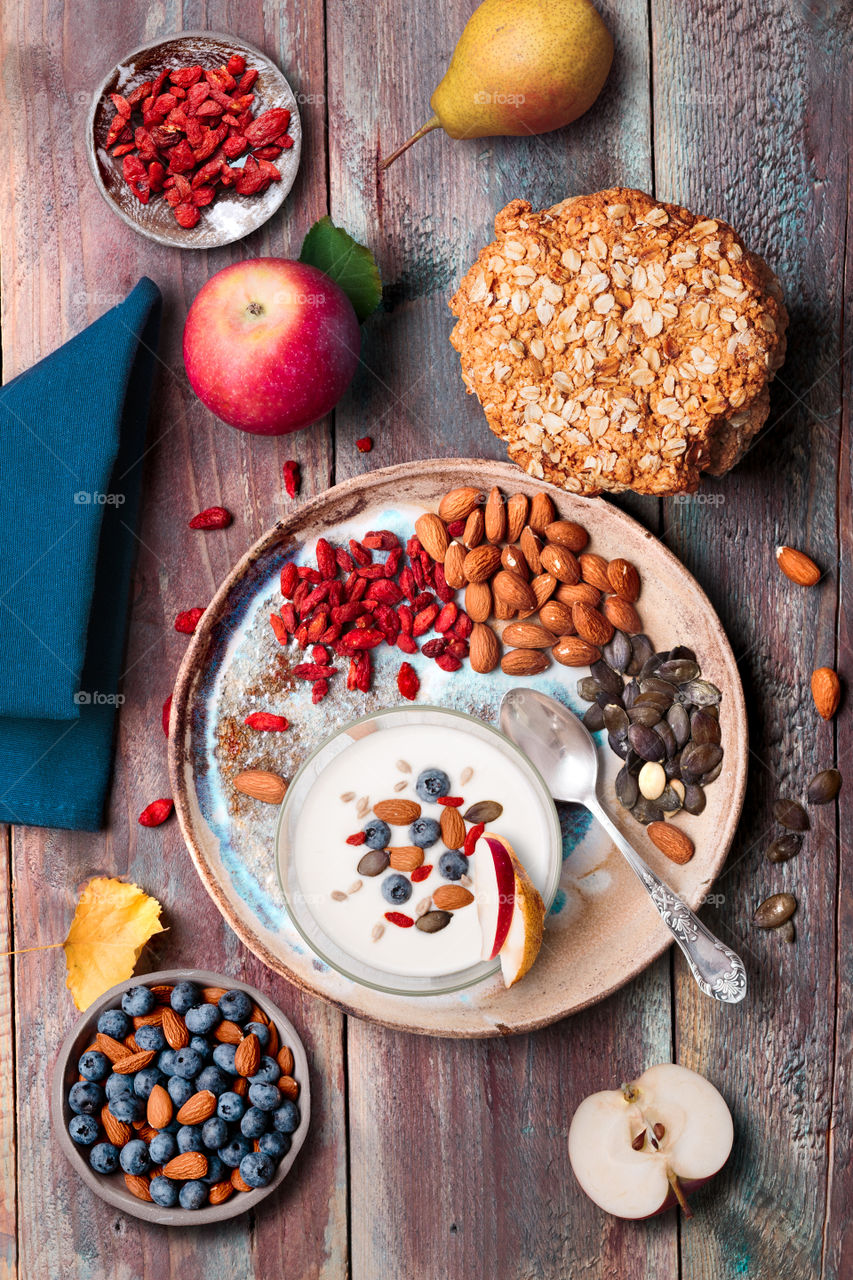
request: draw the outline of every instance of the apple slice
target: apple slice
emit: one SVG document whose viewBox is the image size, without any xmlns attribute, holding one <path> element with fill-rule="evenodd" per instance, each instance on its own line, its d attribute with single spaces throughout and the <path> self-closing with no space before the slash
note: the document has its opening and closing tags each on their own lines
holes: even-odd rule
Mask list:
<svg viewBox="0 0 853 1280">
<path fill-rule="evenodd" d="M 483 960 L 493 960 L 501 950 L 510 928 L 515 900 L 515 873 L 511 851 L 508 846 L 497 837 L 486 832 L 476 844 L 483 856 L 475 861 L 478 913 L 483 942 L 482 955 Z"/>
<path fill-rule="evenodd" d="M 664 1063 L 649 1068 L 635 1081 L 618 1089 L 592 1094 L 581 1103 L 572 1120 L 568 1137 L 570 1162 L 581 1187 L 594 1202 L 613 1215 L 629 1219 L 647 1218 L 678 1203 L 687 1216 L 692 1216 L 686 1196 L 718 1172 L 728 1159 L 734 1138 L 730 1111 L 717 1089 L 702 1076 L 678 1064 Z"/>
<path fill-rule="evenodd" d="M 509 988 L 522 978 L 529 970 L 539 953 L 543 939 L 545 908 L 542 898 L 512 847 L 500 837 L 490 837 L 490 841 L 503 846 L 510 859 L 514 878 L 512 912 L 507 932 L 499 951 L 502 973 L 505 986 Z"/>
</svg>

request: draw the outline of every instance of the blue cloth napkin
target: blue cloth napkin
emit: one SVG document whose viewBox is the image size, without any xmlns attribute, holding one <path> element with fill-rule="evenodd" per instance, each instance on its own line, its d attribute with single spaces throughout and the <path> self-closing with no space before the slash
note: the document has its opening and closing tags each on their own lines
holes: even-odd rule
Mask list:
<svg viewBox="0 0 853 1280">
<path fill-rule="evenodd" d="M 143 277 L 126 299 L 73 339 L 0 390 L 0 821 L 95 831 L 101 825 L 109 783 L 119 679 L 121 675 L 149 401 L 160 324 L 161 294 L 153 282 Z"/>
</svg>

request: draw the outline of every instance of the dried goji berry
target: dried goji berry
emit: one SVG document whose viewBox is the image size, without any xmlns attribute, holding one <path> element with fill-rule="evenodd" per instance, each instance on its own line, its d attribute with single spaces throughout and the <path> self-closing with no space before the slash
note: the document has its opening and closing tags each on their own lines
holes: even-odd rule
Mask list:
<svg viewBox="0 0 853 1280">
<path fill-rule="evenodd" d="M 289 632 L 295 633 L 298 625 L 296 611 L 292 603 L 287 602 L 283 605 L 280 612 L 283 621 Z"/>
<path fill-rule="evenodd" d="M 410 878 L 413 883 L 418 883 L 426 879 L 431 873 L 433 869 L 433 864 L 425 864 L 414 869 L 410 874 Z"/>
<path fill-rule="evenodd" d="M 372 450 L 373 444 L 373 440 L 369 435 L 361 438 L 356 441 L 356 446 L 359 452 L 368 453 Z"/>
<path fill-rule="evenodd" d="M 450 522 L 447 526 L 448 535 L 452 538 L 459 538 L 465 530 L 466 521 L 462 519 Z"/>
<path fill-rule="evenodd" d="M 190 229 L 198 223 L 200 216 L 197 208 L 191 203 L 184 202 L 175 206 L 174 212 L 176 220 L 180 226 L 186 229 Z"/>
<path fill-rule="evenodd" d="M 308 681 L 312 681 L 320 679 L 327 679 L 334 675 L 336 670 L 333 666 L 316 664 L 318 663 L 307 663 L 297 664 L 293 669 L 293 675 L 297 678 Z"/>
<path fill-rule="evenodd" d="M 412 635 L 416 637 L 424 634 L 431 629 L 433 623 L 439 613 L 439 606 L 435 603 L 420 610 L 415 616 Z"/>
<path fill-rule="evenodd" d="M 307 635 L 307 639 L 311 644 L 318 642 L 326 630 L 329 624 L 329 616 L 327 610 L 320 610 L 313 615 L 308 622 Z"/>
<path fill-rule="evenodd" d="M 311 656 L 311 660 L 316 663 L 327 663 L 329 655 L 324 645 L 317 643 L 312 649 Z"/>
<path fill-rule="evenodd" d="M 347 551 L 341 547 L 335 547 L 335 557 L 339 569 L 345 573 L 351 573 L 354 568 L 354 561 Z"/>
<path fill-rule="evenodd" d="M 169 730 L 169 721 L 173 695 L 171 693 L 164 702 L 162 707 L 161 716 L 161 721 L 164 733 L 168 738 Z"/>
<path fill-rule="evenodd" d="M 271 143 L 287 130 L 290 122 L 290 111 L 284 108 L 271 108 L 258 116 L 246 129 L 246 138 L 253 147 L 263 146 Z"/>
<path fill-rule="evenodd" d="M 347 837 L 346 842 L 348 845 L 357 847 L 363 845 L 366 841 L 366 833 L 363 831 L 359 831 Z"/>
<path fill-rule="evenodd" d="M 228 527 L 232 522 L 232 515 L 224 507 L 210 507 L 200 512 L 189 521 L 190 529 L 218 530 Z"/>
<path fill-rule="evenodd" d="M 457 658 L 462 659 L 468 656 L 469 650 L 468 642 L 461 639 L 455 636 L 449 636 L 448 639 L 447 651 Z"/>
<path fill-rule="evenodd" d="M 453 600 L 455 595 L 454 589 L 450 588 L 447 584 L 443 566 L 433 562 L 432 569 L 432 574 L 435 592 L 443 602 L 447 603 Z"/>
<path fill-rule="evenodd" d="M 414 922 L 413 918 L 399 912 L 394 911 L 384 913 L 385 919 L 401 928 L 413 927 Z"/>
<path fill-rule="evenodd" d="M 292 598 L 298 582 L 297 568 L 294 562 L 290 561 L 285 564 L 282 568 L 280 578 L 280 587 L 282 595 L 288 599 Z"/>
<path fill-rule="evenodd" d="M 446 638 L 438 637 L 425 643 L 422 647 L 422 651 L 425 657 L 432 658 L 436 658 L 446 651 L 447 643 Z"/>
<path fill-rule="evenodd" d="M 362 545 L 372 550 L 386 550 L 390 551 L 399 547 L 399 540 L 395 534 L 389 530 L 379 530 L 377 531 L 368 531 L 361 540 Z"/>
<path fill-rule="evenodd" d="M 310 565 L 301 565 L 297 567 L 297 572 L 300 579 L 316 586 L 323 582 L 323 578 L 319 571 Z"/>
<path fill-rule="evenodd" d="M 437 802 L 439 804 L 445 806 L 457 808 L 461 806 L 464 802 L 464 797 L 449 796 L 440 797 Z"/>
<path fill-rule="evenodd" d="M 225 65 L 228 72 L 233 78 L 242 75 L 246 68 L 246 60 L 244 56 L 240 54 L 232 54 Z"/>
<path fill-rule="evenodd" d="M 341 634 L 342 628 L 340 624 L 336 623 L 331 623 L 319 638 L 323 645 L 330 645 L 337 641 Z"/>
<path fill-rule="evenodd" d="M 406 605 L 402 604 L 398 606 L 397 612 L 401 622 L 401 628 L 404 633 L 411 635 L 414 621 L 414 615 L 413 610 Z"/>
<path fill-rule="evenodd" d="M 354 539 L 349 539 L 349 549 L 355 564 L 362 567 L 370 565 L 372 561 L 372 555 L 363 544 Z"/>
<path fill-rule="evenodd" d="M 412 638 L 410 634 L 402 633 L 397 637 L 397 647 L 402 651 L 409 654 L 415 654 L 419 651 L 415 642 Z"/>
<path fill-rule="evenodd" d="M 460 660 L 449 653 L 445 653 L 436 658 L 436 664 L 443 670 L 447 672 L 455 672 L 460 668 L 461 664 Z"/>
<path fill-rule="evenodd" d="M 399 586 L 390 579 L 380 579 L 372 582 L 366 594 L 366 598 L 378 601 L 388 605 L 395 605 L 402 600 L 403 594 Z"/>
<path fill-rule="evenodd" d="M 433 594 L 429 592 L 422 592 L 417 595 L 412 603 L 412 606 L 416 613 L 435 603 L 435 598 Z"/>
<path fill-rule="evenodd" d="M 464 611 L 460 611 L 453 629 L 453 634 L 461 639 L 465 640 L 469 639 L 473 629 L 473 621 Z"/>
<path fill-rule="evenodd" d="M 259 73 L 258 69 L 248 69 L 241 77 L 237 85 L 237 92 L 240 94 L 245 94 L 253 87 L 257 80 Z"/>
<path fill-rule="evenodd" d="M 468 830 L 464 843 L 463 850 L 465 855 L 469 857 L 473 854 L 476 843 L 483 834 L 485 827 L 485 823 L 478 823 Z"/>
<path fill-rule="evenodd" d="M 193 634 L 204 612 L 204 608 L 194 608 L 181 612 L 176 616 L 174 624 L 174 629 L 180 633 L 185 634 Z"/>
<path fill-rule="evenodd" d="M 333 579 L 337 576 L 338 567 L 332 547 L 325 538 L 320 538 L 316 545 L 315 554 L 319 571 L 325 579 Z"/>
<path fill-rule="evenodd" d="M 359 567 L 356 571 L 358 576 L 370 581 L 376 581 L 385 577 L 385 569 L 383 564 L 369 564 L 365 566 Z"/>
<path fill-rule="evenodd" d="M 289 729 L 289 722 L 285 717 L 266 712 L 255 712 L 246 717 L 244 723 L 254 729 L 264 731 L 283 731 Z"/>
<path fill-rule="evenodd" d="M 384 637 L 380 631 L 370 628 L 351 631 L 337 642 L 336 651 L 343 656 L 350 656 L 355 652 L 372 649 L 381 643 Z"/>
<path fill-rule="evenodd" d="M 420 681 L 414 668 L 407 662 L 402 662 L 397 675 L 397 684 L 398 690 L 402 697 L 411 701 L 416 698 L 420 687 Z"/>
<path fill-rule="evenodd" d="M 143 810 L 138 819 L 139 824 L 148 827 L 159 826 L 169 817 L 173 810 L 173 800 L 169 798 L 161 798 L 152 802 Z"/>
<path fill-rule="evenodd" d="M 452 601 L 445 604 L 436 618 L 434 625 L 434 629 L 439 633 L 443 634 L 450 630 L 455 623 L 458 613 L 458 606 Z"/>
<path fill-rule="evenodd" d="M 312 685 L 312 704 L 319 704 L 329 692 L 329 684 L 328 680 L 319 680 Z"/>
<path fill-rule="evenodd" d="M 401 548 L 392 549 L 383 566 L 387 577 L 394 577 L 398 571 L 403 552 Z"/>
<path fill-rule="evenodd" d="M 357 686 L 359 691 L 366 692 L 370 689 L 372 667 L 369 653 L 365 651 L 361 653 L 357 656 Z"/>
<path fill-rule="evenodd" d="M 276 612 L 270 613 L 270 624 L 277 640 L 282 645 L 287 645 L 289 641 L 289 635 L 288 630 L 283 620 Z"/>
<path fill-rule="evenodd" d="M 287 495 L 292 498 L 296 496 L 299 490 L 301 479 L 299 463 L 294 460 L 289 460 L 284 463 L 283 472 L 285 487 Z"/>
<path fill-rule="evenodd" d="M 306 624 L 301 624 L 296 630 L 294 634 L 297 642 L 300 647 L 304 649 L 308 643 L 308 628 Z"/>
<path fill-rule="evenodd" d="M 411 568 L 407 565 L 401 571 L 399 577 L 399 584 L 404 594 L 410 601 L 414 600 L 417 594 L 417 588 Z"/>
</svg>

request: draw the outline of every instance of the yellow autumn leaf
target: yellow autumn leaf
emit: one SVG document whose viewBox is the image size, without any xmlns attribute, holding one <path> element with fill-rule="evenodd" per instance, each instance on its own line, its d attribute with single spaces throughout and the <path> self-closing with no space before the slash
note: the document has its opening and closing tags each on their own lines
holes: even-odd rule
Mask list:
<svg viewBox="0 0 853 1280">
<path fill-rule="evenodd" d="M 67 936 L 63 944 L 67 965 L 67 985 L 79 1010 L 84 1010 L 109 988 L 131 976 L 142 948 L 153 934 L 164 931 L 158 920 L 162 907 L 157 900 L 144 893 L 137 885 L 103 877 L 95 877 L 87 884 L 81 895 Z"/>
</svg>

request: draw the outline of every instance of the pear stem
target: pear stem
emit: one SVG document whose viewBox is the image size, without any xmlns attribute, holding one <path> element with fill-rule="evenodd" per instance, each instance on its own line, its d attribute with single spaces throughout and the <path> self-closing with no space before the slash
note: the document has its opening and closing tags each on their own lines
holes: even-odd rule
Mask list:
<svg viewBox="0 0 853 1280">
<path fill-rule="evenodd" d="M 429 132 L 442 126 L 437 115 L 433 115 L 428 121 L 403 144 L 394 151 L 385 160 L 380 163 L 380 168 L 383 172 L 400 156 L 419 139 Z"/>
</svg>

